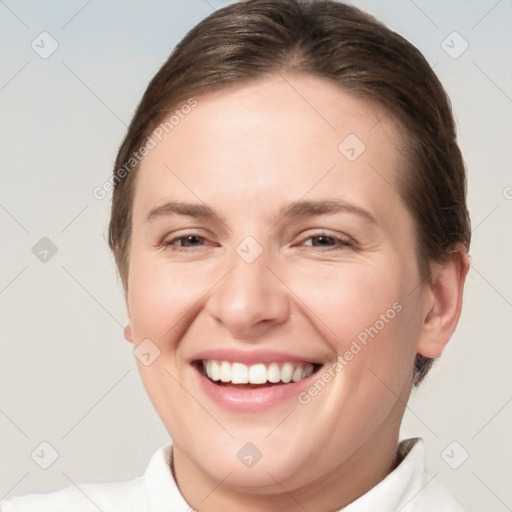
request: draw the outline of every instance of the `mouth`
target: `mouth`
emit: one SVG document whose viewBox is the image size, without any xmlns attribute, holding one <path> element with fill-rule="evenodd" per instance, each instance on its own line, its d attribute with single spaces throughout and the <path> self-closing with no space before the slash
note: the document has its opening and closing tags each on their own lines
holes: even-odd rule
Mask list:
<svg viewBox="0 0 512 512">
<path fill-rule="evenodd" d="M 239 362 L 216 360 L 198 360 L 193 363 L 201 374 L 205 378 L 218 387 L 240 390 L 249 390 L 288 385 L 299 382 L 309 377 L 317 371 L 321 365 L 315 363 L 295 362 L 282 362 L 260 363 L 249 365 Z"/>
<path fill-rule="evenodd" d="M 241 350 L 237 348 L 219 348 L 206 349 L 188 361 L 192 370 L 193 381 L 197 384 L 198 393 L 214 406 L 232 413 L 257 413 L 280 407 L 289 408 L 304 389 L 311 385 L 328 360 L 325 356 L 311 354 L 307 355 L 281 351 L 257 349 L 250 350 Z"/>
</svg>

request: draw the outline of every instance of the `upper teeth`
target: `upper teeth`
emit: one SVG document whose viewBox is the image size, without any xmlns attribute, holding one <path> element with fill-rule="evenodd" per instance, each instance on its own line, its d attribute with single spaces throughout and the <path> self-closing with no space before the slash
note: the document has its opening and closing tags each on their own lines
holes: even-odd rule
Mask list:
<svg viewBox="0 0 512 512">
<path fill-rule="evenodd" d="M 275 363 L 266 364 L 260 363 L 249 366 L 242 363 L 235 362 L 207 360 L 202 362 L 207 375 L 212 381 L 230 382 L 234 384 L 263 384 L 267 382 L 276 383 L 282 381 L 283 383 L 296 382 L 312 374 L 314 369 L 313 364 L 293 363 L 285 363 L 283 364 Z"/>
</svg>

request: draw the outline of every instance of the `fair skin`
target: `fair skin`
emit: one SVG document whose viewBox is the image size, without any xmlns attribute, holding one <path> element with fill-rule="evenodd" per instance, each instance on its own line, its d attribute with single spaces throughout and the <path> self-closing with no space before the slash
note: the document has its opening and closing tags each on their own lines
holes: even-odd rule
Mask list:
<svg viewBox="0 0 512 512">
<path fill-rule="evenodd" d="M 459 248 L 446 263 L 432 265 L 432 284 L 421 283 L 414 247 L 415 229 L 413 220 L 397 192 L 400 167 L 398 126 L 381 110 L 318 78 L 298 76 L 273 77 L 198 97 L 198 105 L 144 158 L 138 175 L 134 202 L 127 299 L 130 320 L 124 336 L 136 346 L 148 338 L 161 352 L 149 366 L 138 363 L 145 388 L 173 440 L 174 468 L 179 489 L 190 505 L 201 512 L 246 510 L 255 511 L 338 510 L 372 488 L 394 468 L 400 421 L 410 392 L 415 354 L 438 357 L 454 330 L 460 314 L 462 289 L 468 266 L 465 251 Z M 315 373 L 291 384 L 214 384 L 200 369 L 210 358 L 251 364 L 291 361 L 303 369 L 314 362 Z M 375 324 L 379 332 L 306 404 L 299 402 L 298 395 L 305 392 L 343 356 L 360 333 Z M 345 207 L 333 212 L 280 217 L 280 210 L 295 201 L 342 201 Z M 171 201 L 208 206 L 214 214 L 207 218 L 169 212 L 146 219 L 150 211 Z M 350 162 L 337 147 L 350 134 L 355 134 L 367 147 L 356 160 Z M 262 458 L 249 468 L 238 453 L 249 442 L 257 448 Z M 402 307 L 384 324 L 375 322 L 395 304 Z M 256 256 L 261 255 L 249 263 L 244 255 Z"/>
</svg>

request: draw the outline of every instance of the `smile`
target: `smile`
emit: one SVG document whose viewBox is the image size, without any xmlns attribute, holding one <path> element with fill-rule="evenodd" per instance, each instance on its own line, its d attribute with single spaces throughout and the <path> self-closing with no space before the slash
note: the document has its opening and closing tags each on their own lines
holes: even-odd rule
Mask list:
<svg viewBox="0 0 512 512">
<path fill-rule="evenodd" d="M 237 413 L 258 413 L 280 405 L 290 408 L 290 401 L 296 401 L 299 393 L 305 389 L 323 365 L 319 363 L 292 355 L 258 352 L 260 353 L 232 352 L 225 350 L 218 350 L 205 353 L 191 361 L 199 388 L 208 400 L 225 410 Z"/>
<path fill-rule="evenodd" d="M 219 385 L 241 385 L 245 384 L 258 385 L 276 384 L 280 383 L 287 384 L 291 382 L 298 382 L 305 378 L 310 376 L 315 370 L 315 365 L 311 363 L 297 363 L 287 362 L 281 363 L 275 362 L 267 363 L 260 363 L 249 365 L 239 362 L 222 361 L 212 360 L 201 360 L 200 367 L 204 376 Z"/>
</svg>

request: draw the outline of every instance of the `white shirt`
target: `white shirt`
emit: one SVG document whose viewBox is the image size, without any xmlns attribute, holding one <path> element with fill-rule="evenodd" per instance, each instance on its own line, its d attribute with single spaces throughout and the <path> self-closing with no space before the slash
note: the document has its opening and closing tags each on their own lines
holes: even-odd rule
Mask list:
<svg viewBox="0 0 512 512">
<path fill-rule="evenodd" d="M 188 505 L 178 489 L 170 468 L 171 443 L 158 449 L 152 457 L 144 475 L 129 481 L 113 483 L 87 484 L 45 494 L 29 494 L 24 496 L 11 498 L 0 502 L 0 512 L 96 512 L 100 511 L 105 512 L 192 512 L 192 508 Z M 424 471 L 424 446 L 422 438 L 414 438 L 400 442 L 398 449 L 400 463 L 393 471 L 371 490 L 341 510 L 344 512 L 463 512 L 459 503 L 430 476 Z"/>
</svg>

